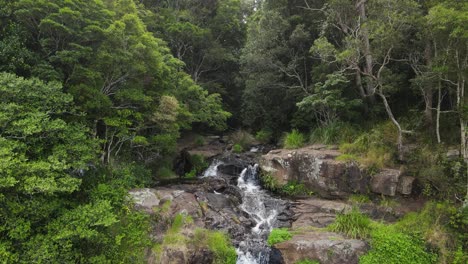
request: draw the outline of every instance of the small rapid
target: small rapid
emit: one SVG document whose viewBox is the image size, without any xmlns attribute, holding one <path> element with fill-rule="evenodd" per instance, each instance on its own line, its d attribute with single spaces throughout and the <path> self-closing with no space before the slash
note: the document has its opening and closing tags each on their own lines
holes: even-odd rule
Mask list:
<svg viewBox="0 0 468 264">
<path fill-rule="evenodd" d="M 252 219 L 255 225 L 250 228 L 250 232 L 243 235 L 243 239 L 239 242 L 236 250 L 238 255 L 237 264 L 266 264 L 270 263 L 270 254 L 271 248 L 268 246 L 266 241 L 272 229 L 278 227 L 279 223 L 277 219 L 282 204 L 284 207 L 284 201 L 273 197 L 265 190 L 262 189 L 258 173 L 259 169 L 257 164 L 244 168 L 237 179 L 237 187 L 239 188 L 242 198 L 242 202 L 238 207 Z M 201 177 L 218 177 L 217 168 L 223 163 L 219 161 L 214 161 Z"/>
</svg>

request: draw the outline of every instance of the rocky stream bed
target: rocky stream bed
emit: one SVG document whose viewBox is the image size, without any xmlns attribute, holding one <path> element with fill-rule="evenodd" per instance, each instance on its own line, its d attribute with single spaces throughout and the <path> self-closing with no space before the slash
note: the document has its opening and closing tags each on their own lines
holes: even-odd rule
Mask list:
<svg viewBox="0 0 468 264">
<path fill-rule="evenodd" d="M 153 241 L 162 241 L 168 226 L 160 223 L 162 218 L 167 222 L 178 214 L 190 216 L 194 221 L 180 232 L 187 237 L 193 236 L 195 228 L 223 231 L 228 234 L 237 250 L 237 264 L 293 264 L 301 260 L 308 259 L 318 260 L 321 264 L 334 263 L 358 263 L 359 256 L 367 252 L 369 246 L 366 241 L 348 238 L 340 234 L 327 231 L 323 228 L 333 222 L 338 214 L 351 210 L 352 206 L 345 198 L 353 193 L 365 193 L 369 190 L 374 193 L 392 196 L 411 193 L 412 179 L 405 178 L 398 170 L 384 170 L 379 174 L 369 177 L 354 163 L 337 161 L 338 151 L 320 146 L 312 146 L 299 150 L 273 150 L 263 155 L 250 153 L 240 155 L 226 152 L 213 159 L 209 168 L 197 180 L 187 183 L 149 189 L 137 189 L 130 192 L 136 204 L 137 208 L 159 218 L 152 232 Z M 148 263 L 188 263 L 201 264 L 213 262 L 213 255 L 207 250 L 187 245 L 183 247 L 163 247 L 157 255 L 151 248 L 147 254 Z M 260 186 L 260 171 L 267 172 L 283 184 L 291 180 L 299 181 L 321 196 L 301 197 L 291 200 L 275 196 Z M 393 221 L 405 213 L 405 208 L 391 208 L 378 206 L 371 204 L 361 204 L 359 210 L 375 219 Z M 265 243 L 272 228 L 288 227 L 295 231 L 292 239 L 270 247 Z"/>
</svg>

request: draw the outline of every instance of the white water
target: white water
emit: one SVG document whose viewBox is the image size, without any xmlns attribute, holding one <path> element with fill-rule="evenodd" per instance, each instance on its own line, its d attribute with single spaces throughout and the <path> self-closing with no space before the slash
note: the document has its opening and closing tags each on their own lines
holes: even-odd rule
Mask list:
<svg viewBox="0 0 468 264">
<path fill-rule="evenodd" d="M 261 187 L 259 183 L 257 174 L 258 168 L 257 164 L 244 169 L 239 176 L 237 181 L 237 185 L 241 191 L 243 203 L 239 207 L 248 214 L 255 221 L 256 225 L 251 229 L 251 233 L 245 236 L 246 240 L 242 241 L 236 250 L 238 257 L 236 264 L 267 264 L 269 260 L 269 256 L 270 250 L 266 244 L 266 239 L 274 226 L 278 211 L 273 209 L 267 209 L 265 202 L 274 203 L 279 201 L 272 197 L 265 191 Z M 202 177 L 214 177 L 218 176 L 218 166 L 224 162 L 214 161 L 204 173 Z"/>
<path fill-rule="evenodd" d="M 249 214 L 256 223 L 255 227 L 252 228 L 252 234 L 254 238 L 261 241 L 265 239 L 272 230 L 275 219 L 278 214 L 277 210 L 268 210 L 265 205 L 265 199 L 272 199 L 260 186 L 257 177 L 258 165 L 253 166 L 244 169 L 238 178 L 237 185 L 240 189 L 242 193 L 242 200 L 241 209 Z M 237 249 L 238 255 L 237 264 L 260 264 L 267 263 L 269 256 L 269 251 L 261 251 L 254 255 L 248 251 L 250 245 L 244 243 L 243 249 Z"/>
<path fill-rule="evenodd" d="M 214 160 L 207 169 L 204 173 L 201 178 L 208 177 L 216 177 L 218 172 L 218 166 L 224 164 L 223 162 L 216 160 Z"/>
</svg>

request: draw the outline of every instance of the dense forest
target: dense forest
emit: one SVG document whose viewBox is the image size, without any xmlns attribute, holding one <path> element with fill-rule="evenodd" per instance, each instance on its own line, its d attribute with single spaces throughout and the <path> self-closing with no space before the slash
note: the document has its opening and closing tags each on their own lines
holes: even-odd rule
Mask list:
<svg viewBox="0 0 468 264">
<path fill-rule="evenodd" d="M 0 263 L 139 263 L 145 261 L 144 250 L 152 245 L 148 233 L 152 218 L 133 209 L 127 195 L 131 188 L 154 186 L 158 180 L 174 174 L 173 162 L 178 153 L 178 141 L 184 134 L 215 135 L 242 134 L 264 144 L 298 147 L 308 143 L 338 145 L 345 159 L 360 161 L 374 171 L 384 167 L 403 167 L 419 181 L 419 194 L 426 199 L 451 204 L 447 229 L 450 236 L 443 263 L 465 263 L 468 247 L 468 102 L 465 89 L 468 77 L 468 2 L 456 0 L 114 0 L 0 0 Z M 246 142 L 234 142 L 234 151 L 241 152 Z M 455 154 L 455 158 L 447 158 L 447 151 Z"/>
</svg>

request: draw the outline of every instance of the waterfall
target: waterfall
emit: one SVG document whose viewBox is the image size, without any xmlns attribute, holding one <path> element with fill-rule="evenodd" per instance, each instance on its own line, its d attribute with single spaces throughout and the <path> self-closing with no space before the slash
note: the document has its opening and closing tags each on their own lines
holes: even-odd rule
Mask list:
<svg viewBox="0 0 468 264">
<path fill-rule="evenodd" d="M 238 244 L 236 251 L 238 255 L 237 264 L 268 264 L 269 262 L 271 248 L 268 246 L 266 241 L 272 229 L 278 226 L 277 218 L 278 214 L 284 206 L 284 201 L 270 196 L 268 192 L 262 189 L 258 174 L 258 164 L 252 166 L 250 165 L 243 169 L 237 179 L 237 186 L 242 197 L 242 202 L 239 206 L 239 209 L 245 212 L 253 222 L 254 226 L 246 233 L 242 236 L 242 240 L 237 240 Z M 218 166 L 225 163 L 221 161 L 215 160 L 204 173 L 201 177 L 222 177 L 218 172 Z"/>
<path fill-rule="evenodd" d="M 237 185 L 241 189 L 243 203 L 240 206 L 242 210 L 249 214 L 256 224 L 251 230 L 251 234 L 246 236 L 247 240 L 242 242 L 237 250 L 238 254 L 237 264 L 267 264 L 269 261 L 270 248 L 266 245 L 266 240 L 271 230 L 275 227 L 276 217 L 278 213 L 276 209 L 267 208 L 267 203 L 275 205 L 278 200 L 270 196 L 266 191 L 261 188 L 258 177 L 258 164 L 244 169 L 238 178 Z"/>
</svg>

